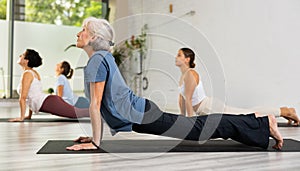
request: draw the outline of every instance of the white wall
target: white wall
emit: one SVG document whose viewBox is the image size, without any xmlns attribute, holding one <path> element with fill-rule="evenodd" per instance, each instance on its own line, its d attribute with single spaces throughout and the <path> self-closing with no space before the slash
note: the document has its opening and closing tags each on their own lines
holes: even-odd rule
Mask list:
<svg viewBox="0 0 300 171">
<path fill-rule="evenodd" d="M 114 26 L 116 26 L 117 41 L 128 38 L 133 34 L 138 34 L 140 29 L 144 24 L 148 24 L 149 28 L 148 33 L 149 52 L 145 62 L 146 68 L 145 74 L 150 80 L 150 88 L 144 92 L 144 96 L 153 98 L 167 108 L 177 109 L 177 83 L 180 73 L 174 64 L 174 59 L 178 49 L 184 46 L 192 47 L 197 53 L 196 68 L 200 73 L 208 94 L 226 99 L 227 104 L 242 107 L 251 107 L 260 105 L 269 106 L 277 106 L 286 105 L 300 107 L 300 91 L 298 91 L 300 67 L 298 68 L 300 51 L 299 45 L 300 35 L 300 1 L 296 0 L 206 0 L 191 0 L 187 1 L 177 0 L 167 0 L 163 1 L 151 0 L 114 0 L 116 5 Z M 54 65 L 62 60 L 69 60 L 73 67 L 85 65 L 87 58 L 82 51 L 74 48 L 64 53 L 65 47 L 76 41 L 76 33 L 81 29 L 76 27 L 46 25 L 42 24 L 15 22 L 15 31 L 14 62 L 26 48 L 33 48 L 39 51 L 44 59 L 44 65 L 38 69 L 41 73 L 45 90 L 54 85 Z M 1 40 L 0 45 L 0 67 L 7 69 L 7 39 L 8 27 L 6 21 L 0 21 Z M 73 86 L 75 90 L 83 90 L 82 79 L 82 70 L 76 71 L 77 81 L 75 78 Z M 21 72 L 18 65 L 14 63 L 14 89 L 15 89 Z M 173 4 L 173 13 L 169 13 L 169 4 Z M 186 14 L 192 10 L 196 11 L 195 15 Z M 121 19 L 128 14 L 129 17 Z M 134 15 L 143 13 L 145 15 Z"/>
<path fill-rule="evenodd" d="M 8 27 L 7 22 L 3 21 L 5 20 L 0 20 L 0 39 L 1 37 L 0 44 L 0 63 L 0 68 L 3 70 L 0 70 L 0 92 L 4 93 L 0 95 L 1 98 L 5 93 L 4 88 L 5 86 L 4 81 L 6 81 L 6 79 L 5 78 L 3 82 L 3 79 L 2 74 L 3 74 L 7 73 L 8 67 L 7 65 L 8 61 L 8 57 L 7 59 L 8 54 L 8 50 L 7 52 L 8 46 Z M 4 72 L 4 73 L 1 72 L 5 71 Z"/>
<path fill-rule="evenodd" d="M 179 47 L 185 46 L 192 47 L 197 53 L 197 69 L 201 75 L 209 95 L 215 95 L 225 99 L 227 104 L 242 107 L 267 106 L 281 106 L 286 105 L 300 108 L 300 91 L 298 91 L 300 83 L 300 75 L 299 59 L 300 51 L 299 45 L 300 31 L 300 1 L 296 0 L 224 0 L 191 0 L 187 1 L 177 0 L 167 0 L 163 1 L 151 0 L 145 0 L 141 1 L 129 0 L 128 8 L 132 18 L 136 14 L 145 13 L 136 19 L 135 25 L 149 24 L 150 52 L 147 57 L 150 67 L 159 68 L 171 75 L 172 79 L 178 79 L 180 74 L 173 61 Z M 170 85 L 172 81 L 163 76 L 153 76 L 148 74 L 152 90 L 162 90 L 169 107 L 177 106 L 176 84 Z M 196 15 L 184 15 L 191 10 L 195 11 Z M 169 4 L 173 4 L 173 13 L 169 13 Z M 199 40 L 207 37 L 207 41 L 203 40 Z M 172 21 L 172 17 L 178 18 Z M 154 24 L 158 24 L 154 30 Z M 158 15 L 163 15 L 159 19 Z M 126 27 L 131 28 L 131 24 Z"/>
<path fill-rule="evenodd" d="M 43 89 L 46 90 L 51 87 L 54 88 L 55 78 L 55 68 L 56 64 L 64 60 L 70 61 L 72 67 L 75 68 L 79 66 L 84 66 L 87 60 L 87 58 L 81 50 L 76 48 L 72 48 L 65 52 L 64 49 L 71 44 L 76 43 L 76 34 L 82 28 L 78 27 L 62 26 L 43 24 L 35 23 L 21 22 L 15 21 L 14 49 L 13 62 L 14 60 L 13 69 L 14 70 L 13 77 L 13 89 L 17 88 L 22 71 L 20 67 L 16 62 L 18 59 L 20 54 L 24 52 L 28 48 L 32 48 L 39 52 L 43 59 L 43 65 L 36 69 L 40 72 L 42 77 Z M 0 30 L 1 34 L 0 49 L 0 61 L 1 59 L 0 67 L 3 67 L 5 71 L 6 85 L 8 81 L 7 78 L 8 70 L 7 72 L 8 64 L 8 25 L 7 21 L 0 20 Z M 83 87 L 82 70 L 75 70 L 75 73 L 71 83 L 75 91 L 82 91 Z M 0 90 L 3 89 L 2 82 L 2 77 L 1 79 Z"/>
</svg>

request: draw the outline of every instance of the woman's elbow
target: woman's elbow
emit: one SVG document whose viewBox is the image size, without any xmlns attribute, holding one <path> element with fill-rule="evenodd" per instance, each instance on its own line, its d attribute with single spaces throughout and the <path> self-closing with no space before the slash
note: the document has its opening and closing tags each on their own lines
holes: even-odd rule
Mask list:
<svg viewBox="0 0 300 171">
<path fill-rule="evenodd" d="M 92 103 L 94 102 L 90 103 L 90 107 L 89 105 L 90 111 L 100 110 L 101 104 L 99 103 Z"/>
<path fill-rule="evenodd" d="M 187 98 L 185 102 L 185 104 L 191 104 L 192 102 L 192 98 Z"/>
<path fill-rule="evenodd" d="M 22 102 L 26 102 L 26 97 L 20 96 L 19 100 L 20 104 Z"/>
</svg>

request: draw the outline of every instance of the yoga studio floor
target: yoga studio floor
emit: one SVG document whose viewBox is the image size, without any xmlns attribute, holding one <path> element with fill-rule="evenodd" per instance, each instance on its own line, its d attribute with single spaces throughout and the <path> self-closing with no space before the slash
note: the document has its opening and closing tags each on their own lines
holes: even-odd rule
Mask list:
<svg viewBox="0 0 300 171">
<path fill-rule="evenodd" d="M 36 154 L 49 140 L 71 140 L 90 131 L 88 122 L 66 122 L 56 117 L 46 114 L 33 115 L 33 119 L 41 119 L 40 122 L 9 123 L 4 120 L 0 121 L 0 170 L 51 170 L 55 171 L 60 170 L 141 170 L 153 170 L 157 171 L 162 170 L 251 170 L 298 170 L 300 166 L 299 162 L 300 152 L 263 152 L 259 151 L 253 152 L 163 152 L 113 153 L 66 154 Z M 151 140 L 173 140 L 175 139 L 132 133 L 122 133 L 118 134 L 113 138 L 105 125 L 104 140 Z M 279 127 L 284 138 L 291 139 L 300 140 L 300 127 Z M 4 107 L 0 107 L 0 118 L 18 117 L 19 111 L 16 106 Z M 44 121 L 49 118 L 54 120 Z"/>
</svg>

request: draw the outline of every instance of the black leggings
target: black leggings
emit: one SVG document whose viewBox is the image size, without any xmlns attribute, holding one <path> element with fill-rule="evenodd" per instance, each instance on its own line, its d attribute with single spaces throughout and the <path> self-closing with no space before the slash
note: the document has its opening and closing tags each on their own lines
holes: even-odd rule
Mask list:
<svg viewBox="0 0 300 171">
<path fill-rule="evenodd" d="M 251 146 L 255 146 L 263 148 L 268 148 L 270 132 L 269 127 L 269 122 L 268 117 L 260 117 L 256 118 L 255 114 L 241 115 L 233 115 L 225 114 L 227 115 L 217 114 L 205 116 L 187 117 L 179 115 L 163 112 L 152 102 L 146 99 L 145 115 L 141 124 L 133 124 L 133 131 L 140 133 L 144 133 L 164 136 L 188 140 L 199 141 L 204 141 L 210 139 L 217 138 L 221 138 L 225 139 L 230 138 L 234 140 Z"/>
<path fill-rule="evenodd" d="M 89 108 L 77 108 L 71 105 L 66 102 L 59 96 L 53 95 L 49 95 L 44 101 L 39 111 L 42 112 L 50 113 L 54 115 L 71 118 L 76 118 L 87 117 L 91 116 L 89 114 Z"/>
</svg>

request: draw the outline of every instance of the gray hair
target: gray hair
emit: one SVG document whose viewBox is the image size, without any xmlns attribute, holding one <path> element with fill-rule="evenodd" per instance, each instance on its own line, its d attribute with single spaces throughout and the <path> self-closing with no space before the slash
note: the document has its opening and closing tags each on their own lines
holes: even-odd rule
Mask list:
<svg viewBox="0 0 300 171">
<path fill-rule="evenodd" d="M 93 49 L 94 51 L 103 50 L 110 50 L 110 47 L 113 46 L 114 30 L 107 20 L 103 19 L 98 19 L 94 17 L 88 17 L 90 18 L 86 18 L 83 22 L 83 26 L 86 26 L 91 36 L 96 36 L 96 39 L 92 41 L 89 42 L 89 44 Z"/>
</svg>

